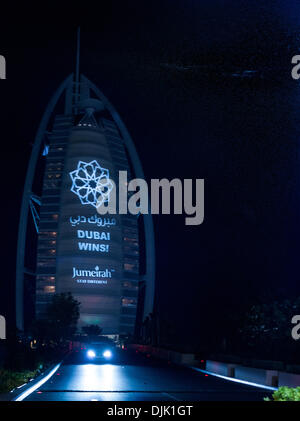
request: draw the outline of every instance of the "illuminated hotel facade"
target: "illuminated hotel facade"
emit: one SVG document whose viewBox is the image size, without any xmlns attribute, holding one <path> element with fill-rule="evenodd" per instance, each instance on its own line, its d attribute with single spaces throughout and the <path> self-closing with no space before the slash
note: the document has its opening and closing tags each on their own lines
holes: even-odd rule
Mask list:
<svg viewBox="0 0 300 421">
<path fill-rule="evenodd" d="M 99 200 L 108 201 L 111 188 L 108 182 L 109 177 L 118 186 L 118 171 L 127 171 L 129 180 L 134 177 L 144 178 L 142 167 L 130 135 L 116 110 L 99 89 L 84 76 L 70 75 L 59 88 L 48 105 L 39 127 L 33 148 L 26 178 L 19 227 L 16 291 L 16 319 L 18 329 L 24 330 L 24 300 L 26 285 L 26 276 L 33 276 L 35 280 L 35 318 L 43 318 L 54 293 L 70 292 L 81 303 L 79 326 L 97 324 L 103 329 L 103 334 L 134 334 L 138 307 L 143 319 L 153 311 L 155 271 L 155 256 L 153 226 L 151 214 L 137 217 L 133 215 L 99 215 L 96 206 Z M 36 253 L 36 268 L 31 275 L 26 266 L 26 251 L 30 244 L 30 232 L 29 226 L 30 212 L 33 216 L 37 232 Z M 33 189 L 42 170 L 43 175 L 40 195 L 34 194 Z M 140 269 L 141 251 L 144 256 L 144 274 Z M 99 184 L 104 188 L 99 191 Z"/>
</svg>

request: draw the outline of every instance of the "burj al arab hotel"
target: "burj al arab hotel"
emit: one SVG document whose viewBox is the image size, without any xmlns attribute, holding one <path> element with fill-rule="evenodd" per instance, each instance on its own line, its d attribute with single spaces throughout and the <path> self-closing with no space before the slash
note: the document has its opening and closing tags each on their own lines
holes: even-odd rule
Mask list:
<svg viewBox="0 0 300 421">
<path fill-rule="evenodd" d="M 100 89 L 79 71 L 79 44 L 78 40 L 76 71 L 65 79 L 52 96 L 42 117 L 33 146 L 25 181 L 19 225 L 16 276 L 16 326 L 22 331 L 26 322 L 26 299 L 28 288 L 32 290 L 34 313 L 37 319 L 42 318 L 55 293 L 69 292 L 81 303 L 79 326 L 97 324 L 103 329 L 102 334 L 133 334 L 138 316 L 145 319 L 153 310 L 155 283 L 155 253 L 152 214 L 138 216 L 129 214 L 100 216 L 96 210 L 97 194 L 95 187 L 99 181 L 109 178 L 117 182 L 119 171 L 127 171 L 129 178 L 144 178 L 143 169 L 134 144 L 119 114 Z M 27 268 L 28 253 L 34 256 L 35 268 Z"/>
</svg>

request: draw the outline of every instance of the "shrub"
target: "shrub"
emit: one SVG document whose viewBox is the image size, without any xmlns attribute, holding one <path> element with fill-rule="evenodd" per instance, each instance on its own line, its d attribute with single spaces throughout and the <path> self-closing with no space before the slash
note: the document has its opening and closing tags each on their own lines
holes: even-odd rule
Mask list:
<svg viewBox="0 0 300 421">
<path fill-rule="evenodd" d="M 272 395 L 273 400 L 276 401 L 300 401 L 300 387 L 292 388 L 286 386 L 282 386 L 277 389 Z M 270 401 L 272 399 L 268 398 L 263 399 L 266 401 Z"/>
<path fill-rule="evenodd" d="M 31 378 L 33 378 L 37 375 L 39 371 L 38 370 L 32 371 L 28 371 L 16 372 L 9 370 L 0 369 L 0 392 L 8 392 L 16 387 L 28 382 Z"/>
</svg>

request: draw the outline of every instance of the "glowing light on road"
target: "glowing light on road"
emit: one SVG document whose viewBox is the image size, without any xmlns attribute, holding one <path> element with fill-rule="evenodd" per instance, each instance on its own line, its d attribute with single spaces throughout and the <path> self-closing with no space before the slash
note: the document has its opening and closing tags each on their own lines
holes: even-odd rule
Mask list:
<svg viewBox="0 0 300 421">
<path fill-rule="evenodd" d="M 109 350 L 105 350 L 103 353 L 103 357 L 107 359 L 110 359 L 112 356 L 112 352 Z"/>
<path fill-rule="evenodd" d="M 87 364 L 81 366 L 78 372 L 80 385 L 81 390 L 93 391 L 97 390 L 108 391 L 112 391 L 116 388 L 119 381 L 118 371 L 118 367 L 111 364 Z"/>
<path fill-rule="evenodd" d="M 96 357 L 96 353 L 92 350 L 88 350 L 87 355 L 89 358 L 95 358 Z"/>
</svg>

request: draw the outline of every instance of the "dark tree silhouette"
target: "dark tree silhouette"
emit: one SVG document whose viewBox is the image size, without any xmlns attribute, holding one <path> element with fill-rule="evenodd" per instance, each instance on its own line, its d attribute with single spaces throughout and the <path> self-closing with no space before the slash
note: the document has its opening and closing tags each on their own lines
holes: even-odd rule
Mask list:
<svg viewBox="0 0 300 421">
<path fill-rule="evenodd" d="M 89 336 L 99 336 L 102 332 L 102 328 L 98 325 L 87 325 L 82 327 L 82 332 Z"/>
<path fill-rule="evenodd" d="M 80 309 L 80 303 L 75 299 L 73 297 L 71 293 L 61 293 L 54 295 L 52 301 L 49 305 L 47 309 L 46 316 L 46 321 L 49 328 L 49 336 L 54 339 L 58 341 L 62 341 L 70 338 L 76 332 L 78 319 L 80 314 L 79 307 Z"/>
</svg>

